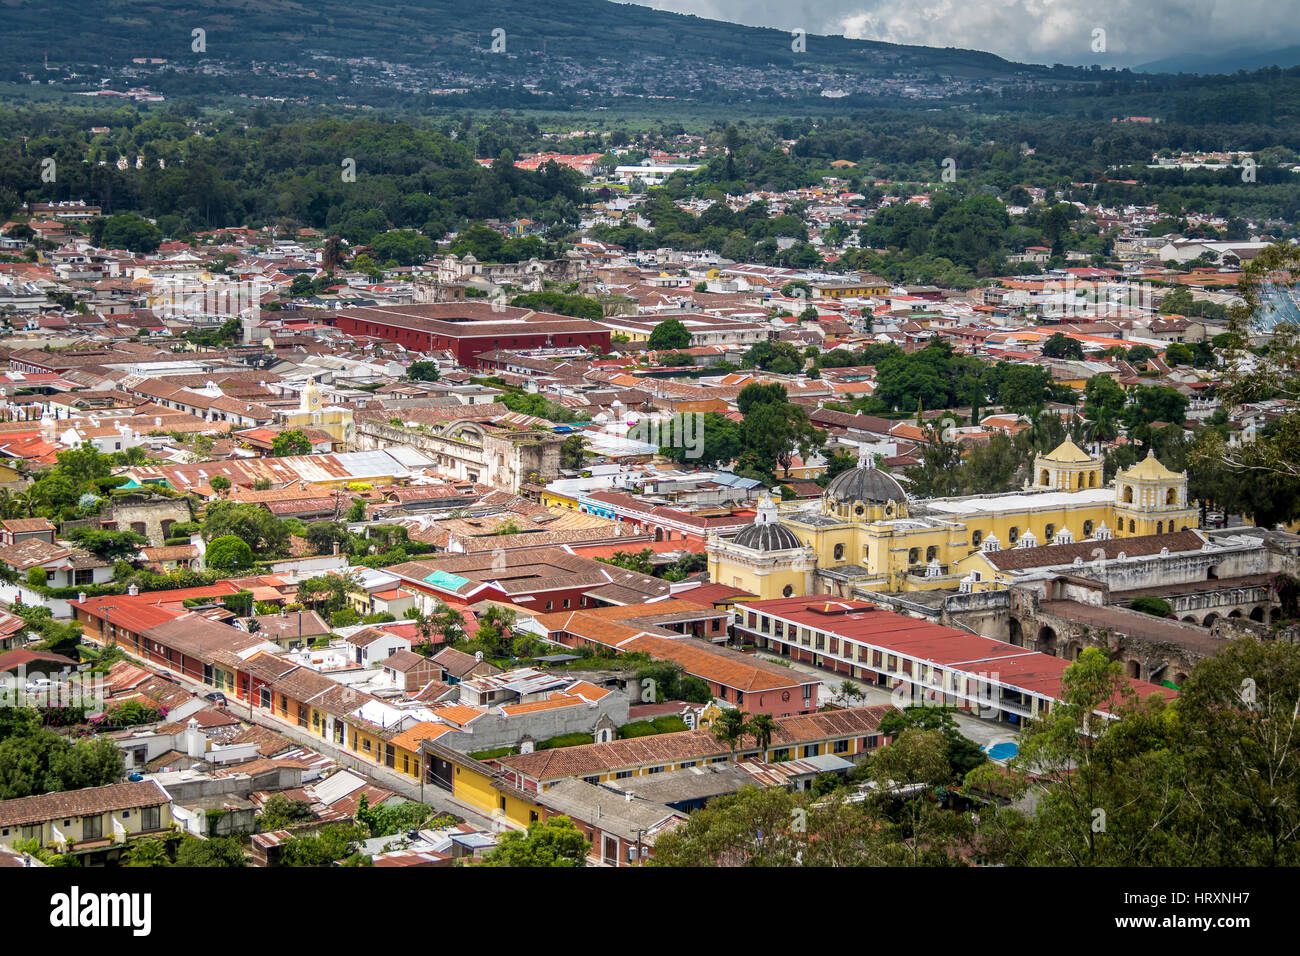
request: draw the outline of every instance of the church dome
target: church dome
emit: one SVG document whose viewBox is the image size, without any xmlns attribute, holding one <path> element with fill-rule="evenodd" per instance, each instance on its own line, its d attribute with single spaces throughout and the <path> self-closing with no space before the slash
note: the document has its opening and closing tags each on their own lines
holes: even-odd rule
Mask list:
<svg viewBox="0 0 1300 956">
<path fill-rule="evenodd" d="M 864 450 L 860 457 L 856 468 L 841 473 L 830 482 L 825 492 L 826 497 L 842 502 L 853 503 L 881 504 L 891 501 L 906 501 L 906 494 L 898 480 L 874 467 L 874 456 Z"/>
<path fill-rule="evenodd" d="M 802 543 L 796 535 L 777 520 L 777 507 L 771 498 L 765 498 L 758 504 L 758 512 L 754 523 L 741 530 L 733 539 L 733 543 L 756 551 L 780 551 L 796 549 L 803 547 Z"/>
</svg>

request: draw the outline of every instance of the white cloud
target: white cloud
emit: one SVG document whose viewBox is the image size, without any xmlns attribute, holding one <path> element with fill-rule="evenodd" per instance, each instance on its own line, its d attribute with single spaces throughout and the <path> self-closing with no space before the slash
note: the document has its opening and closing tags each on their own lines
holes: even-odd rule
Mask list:
<svg viewBox="0 0 1300 956">
<path fill-rule="evenodd" d="M 831 34 L 897 43 L 984 50 L 1020 62 L 1130 66 L 1178 54 L 1225 51 L 1238 47 L 1275 48 L 1300 42 L 1300 18 L 1276 0 L 644 0 L 643 6 L 752 25 L 791 29 L 801 26 L 811 34 Z M 1095 29 L 1105 30 L 1106 52 L 1093 52 Z"/>
</svg>

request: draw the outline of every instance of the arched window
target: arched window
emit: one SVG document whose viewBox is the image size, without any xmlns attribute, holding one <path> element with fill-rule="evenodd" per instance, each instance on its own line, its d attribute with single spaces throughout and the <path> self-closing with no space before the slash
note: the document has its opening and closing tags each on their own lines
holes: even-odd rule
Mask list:
<svg viewBox="0 0 1300 956">
<path fill-rule="evenodd" d="M 1135 522 L 1133 519 L 1129 519 L 1129 525 L 1128 530 L 1130 534 L 1135 533 Z"/>
<path fill-rule="evenodd" d="M 973 532 L 971 540 L 972 546 L 978 548 L 981 544 L 983 540 L 983 532 L 978 530 Z"/>
<path fill-rule="evenodd" d="M 864 505 L 858 504 L 854 510 L 855 515 L 860 517 L 865 514 L 866 510 Z"/>
<path fill-rule="evenodd" d="M 834 550 L 834 558 L 836 561 L 840 561 L 844 559 L 845 548 L 844 544 L 840 543 L 835 545 Z"/>
<path fill-rule="evenodd" d="M 937 557 L 937 546 L 928 546 L 926 553 L 926 559 L 927 563 Z"/>
<path fill-rule="evenodd" d="M 1126 503 L 1133 503 L 1134 495 L 1132 486 L 1125 486 L 1123 493 L 1123 501 Z"/>
<path fill-rule="evenodd" d="M 892 502 L 886 506 L 885 512 L 886 516 L 892 517 L 894 514 L 894 506 Z"/>
<path fill-rule="evenodd" d="M 1085 488 L 1085 478 L 1084 474 L 1080 473 L 1078 480 L 1078 488 L 1082 490 Z"/>
<path fill-rule="evenodd" d="M 1056 526 L 1052 523 L 1050 523 L 1045 526 L 1044 535 L 1045 543 L 1049 543 L 1055 534 Z"/>
<path fill-rule="evenodd" d="M 913 547 L 909 552 L 909 564 L 915 565 L 919 560 L 919 549 Z"/>
<path fill-rule="evenodd" d="M 1157 534 L 1164 534 L 1164 525 L 1162 520 L 1157 523 Z"/>
<path fill-rule="evenodd" d="M 1089 537 L 1092 535 L 1094 528 L 1094 522 L 1090 519 L 1083 522 L 1083 533 L 1085 537 Z"/>
<path fill-rule="evenodd" d="M 1040 485 L 1044 485 L 1044 486 L 1049 484 L 1050 478 L 1048 470 L 1043 469 L 1040 474 Z"/>
<path fill-rule="evenodd" d="M 1019 539 L 1020 533 L 1019 527 L 1013 526 L 1008 533 L 1008 543 L 1014 544 Z"/>
<path fill-rule="evenodd" d="M 1176 489 L 1172 488 L 1169 488 L 1166 493 L 1165 500 L 1165 505 L 1177 505 L 1177 500 Z"/>
<path fill-rule="evenodd" d="M 864 545 L 862 549 L 862 558 L 864 562 L 868 560 L 869 556 L 869 546 Z"/>
<path fill-rule="evenodd" d="M 1088 484 L 1089 488 L 1093 488 L 1097 486 L 1097 474 L 1095 471 L 1089 473 L 1089 480 Z"/>
</svg>

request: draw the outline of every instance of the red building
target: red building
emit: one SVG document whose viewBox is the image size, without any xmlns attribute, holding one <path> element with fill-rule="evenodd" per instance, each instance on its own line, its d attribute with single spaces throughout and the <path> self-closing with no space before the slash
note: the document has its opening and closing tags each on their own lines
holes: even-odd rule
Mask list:
<svg viewBox="0 0 1300 956">
<path fill-rule="evenodd" d="M 387 307 L 365 307 L 341 311 L 330 320 L 339 329 L 356 336 L 372 336 L 396 342 L 413 351 L 424 352 L 450 350 L 463 367 L 477 367 L 479 354 L 496 349 L 580 348 L 599 347 L 603 353 L 609 351 L 611 331 L 588 320 L 512 307 L 496 306 L 483 302 L 456 302 Z"/>
</svg>

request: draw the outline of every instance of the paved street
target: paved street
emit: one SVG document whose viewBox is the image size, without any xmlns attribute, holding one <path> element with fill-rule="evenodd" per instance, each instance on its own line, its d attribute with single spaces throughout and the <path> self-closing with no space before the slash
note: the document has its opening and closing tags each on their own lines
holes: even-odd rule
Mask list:
<svg viewBox="0 0 1300 956">
<path fill-rule="evenodd" d="M 435 786 L 426 786 L 390 769 L 368 762 L 295 724 L 288 723 L 262 710 L 253 709 L 249 705 L 228 696 L 227 710 L 248 722 L 274 731 L 297 743 L 333 760 L 340 765 L 354 770 L 409 798 L 426 804 L 441 812 L 452 814 L 475 826 L 490 830 L 498 827 L 498 822 L 455 799 L 447 792 Z M 182 687 L 200 696 L 211 691 L 210 687 L 192 681 L 170 671 Z M 135 661 L 152 670 L 158 670 L 157 664 Z"/>
</svg>

